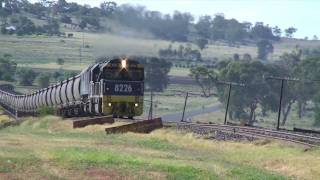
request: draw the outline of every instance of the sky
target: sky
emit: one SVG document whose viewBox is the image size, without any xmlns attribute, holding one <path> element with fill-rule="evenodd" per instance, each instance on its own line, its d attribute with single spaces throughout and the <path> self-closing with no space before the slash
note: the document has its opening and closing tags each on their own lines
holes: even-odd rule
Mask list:
<svg viewBox="0 0 320 180">
<path fill-rule="evenodd" d="M 297 28 L 298 30 L 294 36 L 298 38 L 303 38 L 307 35 L 310 39 L 315 35 L 320 36 L 320 24 L 318 19 L 320 16 L 320 0 L 114 0 L 118 5 L 125 4 L 142 5 L 149 9 L 171 14 L 176 10 L 183 12 L 189 12 L 195 16 L 195 19 L 203 15 L 213 15 L 219 13 L 223 13 L 227 19 L 234 18 L 241 22 L 248 21 L 252 23 L 259 22 L 263 22 L 272 26 L 276 25 L 283 29 L 293 26 Z M 67 0 L 67 2 L 76 2 L 82 4 L 88 4 L 92 6 L 97 6 L 105 0 Z M 38 0 L 33 0 L 34 2 Z"/>
</svg>

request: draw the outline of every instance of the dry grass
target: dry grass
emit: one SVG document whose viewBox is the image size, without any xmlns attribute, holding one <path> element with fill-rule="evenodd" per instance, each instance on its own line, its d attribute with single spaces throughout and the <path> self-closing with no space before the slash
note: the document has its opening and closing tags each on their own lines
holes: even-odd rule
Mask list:
<svg viewBox="0 0 320 180">
<path fill-rule="evenodd" d="M 95 58 L 102 56 L 128 56 L 132 55 L 157 56 L 159 49 L 167 48 L 171 42 L 157 39 L 144 39 L 140 37 L 128 37 L 111 34 L 86 33 L 74 32 L 66 32 L 69 33 L 74 33 L 74 37 L 70 38 L 38 36 L 26 36 L 22 37 L 2 35 L 0 33 L 0 55 L 6 53 L 10 53 L 18 63 L 30 66 L 30 63 L 38 67 L 40 66 L 36 64 L 49 64 L 44 66 L 51 68 L 57 68 L 54 64 L 58 58 L 64 58 L 69 65 L 65 66 L 66 69 L 78 70 L 87 65 L 94 62 Z M 216 43 L 211 45 L 202 52 L 204 58 L 215 58 L 223 59 L 232 57 L 235 52 L 241 55 L 248 53 L 255 57 L 257 50 L 255 45 L 242 46 L 238 47 L 230 47 L 221 43 Z M 274 44 L 275 49 L 270 58 L 275 59 L 285 52 L 288 52 L 294 49 L 297 45 L 301 47 L 318 47 L 320 43 L 316 41 L 283 40 L 283 41 Z M 83 42 L 82 39 L 83 36 L 85 45 L 89 45 L 89 48 L 82 48 L 82 61 L 83 65 L 77 66 L 80 62 L 80 48 Z M 186 45 L 186 43 L 176 43 L 172 46 Z M 192 44 L 193 49 L 198 47 Z M 71 65 L 76 65 L 75 67 L 71 67 Z"/>
<path fill-rule="evenodd" d="M 40 179 L 55 179 L 59 178 L 74 179 L 87 179 L 103 177 L 109 177 L 113 179 L 121 179 L 125 178 L 138 179 L 145 177 L 152 179 L 203 179 L 278 179 L 282 176 L 300 179 L 316 179 L 320 177 L 319 149 L 304 152 L 302 147 L 270 141 L 266 141 L 254 143 L 221 142 L 203 139 L 191 134 L 181 134 L 172 129 L 157 130 L 149 134 L 141 134 L 129 133 L 117 135 L 105 135 L 104 129 L 98 126 L 90 126 L 86 128 L 73 130 L 69 121 L 62 121 L 59 117 L 45 117 L 40 120 L 36 118 L 30 118 L 19 126 L 0 130 L 0 177 L 27 179 L 33 178 Z M 120 122 L 115 125 L 124 124 Z"/>
<path fill-rule="evenodd" d="M 218 141 L 214 142 L 207 140 L 197 138 L 192 134 L 179 135 L 172 131 L 168 130 L 166 131 L 157 131 L 151 134 L 150 136 L 165 140 L 172 143 L 188 148 L 194 149 L 196 151 L 205 151 L 206 153 L 210 153 L 222 156 L 230 161 L 249 164 L 256 167 L 264 168 L 271 171 L 274 171 L 287 176 L 297 178 L 316 179 L 320 177 L 320 162 L 319 149 L 312 150 L 308 152 L 304 152 L 303 148 L 288 144 L 288 145 L 278 142 L 268 140 L 261 143 L 253 143 L 222 142 Z"/>
</svg>

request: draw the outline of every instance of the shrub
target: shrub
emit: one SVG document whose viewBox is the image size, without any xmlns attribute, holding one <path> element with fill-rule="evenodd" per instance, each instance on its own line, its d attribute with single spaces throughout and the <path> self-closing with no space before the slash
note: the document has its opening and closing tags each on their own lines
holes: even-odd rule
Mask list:
<svg viewBox="0 0 320 180">
<path fill-rule="evenodd" d="M 51 115 L 55 115 L 56 113 L 56 109 L 52 107 L 43 107 L 37 110 L 37 114 L 42 117 L 44 116 Z"/>
</svg>

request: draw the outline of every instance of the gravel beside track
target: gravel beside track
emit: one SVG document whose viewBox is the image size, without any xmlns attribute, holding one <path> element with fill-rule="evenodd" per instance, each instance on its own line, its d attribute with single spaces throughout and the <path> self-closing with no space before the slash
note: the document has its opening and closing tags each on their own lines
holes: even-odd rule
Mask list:
<svg viewBox="0 0 320 180">
<path fill-rule="evenodd" d="M 177 124 L 177 129 L 180 130 L 196 133 L 197 134 L 209 136 L 209 138 L 213 138 L 219 140 L 226 140 L 241 141 L 245 140 L 248 141 L 252 141 L 257 139 L 266 138 L 282 140 L 296 143 L 309 146 L 311 147 L 320 146 L 320 138 L 314 136 L 283 131 L 278 131 L 270 129 L 260 128 L 249 127 L 237 126 L 224 125 L 212 124 L 204 124 L 188 123 L 182 122 Z"/>
</svg>

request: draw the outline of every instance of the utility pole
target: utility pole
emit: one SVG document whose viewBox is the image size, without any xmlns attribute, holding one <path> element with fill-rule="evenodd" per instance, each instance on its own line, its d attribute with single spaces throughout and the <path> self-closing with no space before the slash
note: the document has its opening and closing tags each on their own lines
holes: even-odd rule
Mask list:
<svg viewBox="0 0 320 180">
<path fill-rule="evenodd" d="M 186 94 L 185 101 L 184 105 L 183 112 L 181 120 L 182 123 L 184 120 L 185 112 L 188 98 L 188 93 L 189 95 L 188 91 Z"/>
<path fill-rule="evenodd" d="M 152 120 L 153 116 L 153 92 L 151 89 L 150 96 L 150 104 L 149 115 L 148 120 Z"/>
<path fill-rule="evenodd" d="M 280 97 L 279 101 L 278 114 L 277 124 L 276 129 L 279 130 L 280 128 L 280 123 L 282 107 L 283 96 L 284 90 L 284 86 L 286 81 L 301 81 L 301 80 L 296 78 L 282 77 L 278 77 L 271 76 L 267 77 L 263 77 L 267 80 L 271 80 L 270 79 L 274 80 L 278 80 L 281 81 Z"/>
<path fill-rule="evenodd" d="M 79 51 L 79 55 L 80 65 L 82 62 L 82 47 L 80 45 Z"/>
<path fill-rule="evenodd" d="M 233 82 L 219 81 L 217 81 L 217 83 L 225 85 L 228 85 L 229 89 L 228 87 L 228 93 L 227 102 L 224 121 L 225 126 L 227 123 L 227 116 L 229 109 L 230 100 L 232 88 L 232 86 L 237 86 L 244 87 L 245 85 L 245 84 Z"/>
</svg>

